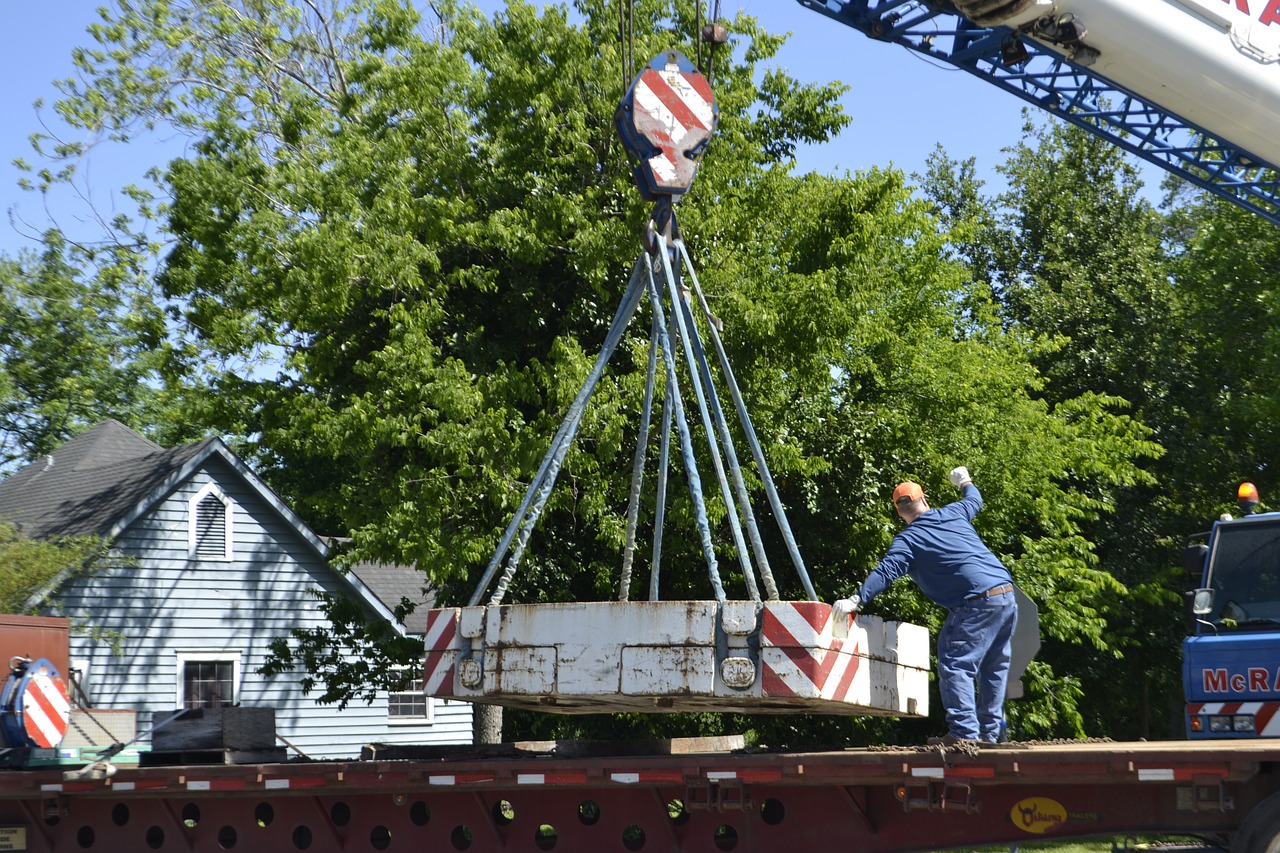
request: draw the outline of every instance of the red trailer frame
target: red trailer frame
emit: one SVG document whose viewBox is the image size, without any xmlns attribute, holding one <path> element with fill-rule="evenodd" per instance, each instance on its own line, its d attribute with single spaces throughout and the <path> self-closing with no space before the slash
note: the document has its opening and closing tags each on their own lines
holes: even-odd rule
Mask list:
<svg viewBox="0 0 1280 853">
<path fill-rule="evenodd" d="M 0 849 L 42 851 L 289 851 L 293 850 L 534 851 L 795 851 L 844 848 L 868 851 L 912 851 L 1135 833 L 1200 835 L 1246 853 L 1280 850 L 1280 750 L 1268 742 L 1068 742 L 995 749 L 922 748 L 864 749 L 816 753 L 723 753 L 567 758 L 552 754 L 486 755 L 479 751 L 430 759 L 120 768 L 106 780 L 67 780 L 61 769 L 0 771 Z"/>
</svg>

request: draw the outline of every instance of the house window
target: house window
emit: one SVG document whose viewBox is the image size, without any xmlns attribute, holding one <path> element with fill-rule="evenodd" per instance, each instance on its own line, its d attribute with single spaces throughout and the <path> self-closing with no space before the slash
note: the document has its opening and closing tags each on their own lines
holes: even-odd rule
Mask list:
<svg viewBox="0 0 1280 853">
<path fill-rule="evenodd" d="M 401 668 L 405 677 L 406 686 L 412 686 L 418 688 L 399 691 L 393 691 L 388 694 L 388 723 L 394 725 L 429 724 L 434 722 L 434 698 L 427 695 L 422 691 L 423 677 L 421 667 L 409 668 Z"/>
<path fill-rule="evenodd" d="M 240 657 L 238 652 L 178 652 L 177 689 L 177 706 L 183 708 L 219 708 L 234 705 L 238 699 L 240 676 Z"/>
<path fill-rule="evenodd" d="M 200 559 L 213 560 L 232 560 L 233 524 L 233 503 L 215 484 L 209 483 L 189 501 L 188 542 L 190 555 Z"/>
</svg>

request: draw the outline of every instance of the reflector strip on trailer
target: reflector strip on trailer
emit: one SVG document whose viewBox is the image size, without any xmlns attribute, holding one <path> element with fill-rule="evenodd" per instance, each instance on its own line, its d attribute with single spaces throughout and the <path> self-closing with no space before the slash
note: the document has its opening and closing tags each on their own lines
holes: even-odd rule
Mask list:
<svg viewBox="0 0 1280 853">
<path fill-rule="evenodd" d="M 78 793 L 101 790 L 99 784 L 94 782 L 69 782 L 58 784 L 45 784 L 41 785 L 41 791 L 47 793 Z"/>
<path fill-rule="evenodd" d="M 995 778 L 995 766 L 959 766 L 946 769 L 945 776 L 948 778 L 956 777 L 961 778 L 974 778 L 991 779 Z"/>
<path fill-rule="evenodd" d="M 265 789 L 298 789 L 322 787 L 328 783 L 324 777 L 302 777 L 300 778 L 267 778 L 262 780 Z"/>
<path fill-rule="evenodd" d="M 684 783 L 685 779 L 684 773 L 680 771 L 646 771 L 644 772 L 619 772 L 610 774 L 610 780 L 622 784 Z"/>
<path fill-rule="evenodd" d="M 192 791 L 219 791 L 244 790 L 247 786 L 244 779 L 223 779 L 221 780 L 191 780 L 186 783 L 187 790 Z"/>
<path fill-rule="evenodd" d="M 490 782 L 494 780 L 493 774 L 462 774 L 460 775 L 432 775 L 428 776 L 428 783 L 432 785 L 447 786 L 451 786 L 459 784 Z"/>
<path fill-rule="evenodd" d="M 1178 781 L 1190 781 L 1207 777 L 1215 777 L 1225 781 L 1231 775 L 1225 770 L 1219 767 L 1207 768 L 1192 768 L 1179 768 L 1174 771 L 1174 778 Z"/>
<path fill-rule="evenodd" d="M 517 774 L 516 779 L 517 784 L 581 784 L 586 782 L 586 772 L 565 772 L 563 773 L 533 773 Z"/>
<path fill-rule="evenodd" d="M 165 780 L 145 780 L 136 782 L 120 782 L 109 785 L 112 790 L 120 792 L 128 792 L 138 790 L 160 790 L 168 788 L 170 784 Z"/>
<path fill-rule="evenodd" d="M 1182 768 L 1137 768 L 1138 781 L 1190 781 L 1206 777 L 1213 777 L 1226 780 L 1229 776 L 1229 772 L 1219 767 L 1186 767 Z"/>
</svg>

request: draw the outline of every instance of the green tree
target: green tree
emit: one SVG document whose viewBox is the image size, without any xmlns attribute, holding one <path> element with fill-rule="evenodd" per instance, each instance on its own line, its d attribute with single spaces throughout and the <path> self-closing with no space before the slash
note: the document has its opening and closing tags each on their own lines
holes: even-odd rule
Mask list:
<svg viewBox="0 0 1280 853">
<path fill-rule="evenodd" d="M 40 603 L 32 598 L 45 590 L 60 575 L 91 571 L 106 558 L 105 546 L 91 538 L 78 538 L 61 541 L 32 540 L 21 535 L 12 524 L 0 520 L 0 613 L 15 614 L 33 614 Z"/>
<path fill-rule="evenodd" d="M 35 460 L 99 421 L 111 417 L 154 434 L 163 422 L 163 396 L 158 392 L 157 349 L 165 334 L 162 316 L 143 280 L 132 274 L 126 254 L 100 264 L 88 280 L 79 271 L 91 263 L 82 247 L 71 244 L 56 230 L 43 235 L 41 253 L 27 253 L 15 260 L 0 257 L 0 468 Z"/>
<path fill-rule="evenodd" d="M 1278 482 L 1270 465 L 1280 451 L 1280 441 L 1271 427 L 1280 403 L 1275 379 L 1280 366 L 1280 348 L 1275 325 L 1277 309 L 1276 283 L 1280 260 L 1276 245 L 1276 226 L 1237 207 L 1203 196 L 1179 211 L 1171 229 L 1180 239 L 1174 274 L 1183 307 L 1175 327 L 1183 342 L 1186 361 L 1196 367 L 1178 387 L 1173 406 L 1183 425 L 1183 442 L 1177 451 L 1181 499 L 1203 525 L 1233 504 L 1236 486 L 1243 480 L 1253 480 L 1261 490 L 1264 502 L 1274 508 Z"/>
<path fill-rule="evenodd" d="M 80 55 L 88 85 L 72 94 L 66 114 L 93 126 L 120 128 L 163 118 L 194 132 L 193 157 L 169 164 L 167 226 L 175 241 L 160 280 L 167 296 L 181 304 L 192 344 L 174 351 L 172 364 L 194 381 L 192 420 L 233 435 L 256 436 L 260 469 L 320 530 L 351 529 L 357 557 L 415 563 L 439 582 L 468 586 L 467 574 L 486 560 L 599 343 L 649 210 L 630 186 L 632 167 L 609 122 L 619 98 L 619 53 L 604 3 L 581 3 L 579 26 L 559 7 L 542 12 L 518 2 L 489 22 L 468 11 L 442 6 L 448 40 L 422 40 L 413 11 L 391 3 L 335 5 L 310 18 L 286 3 L 263 4 L 244 16 L 218 4 L 126 9 L 96 30 L 104 49 Z M 539 539 L 515 593 L 527 601 L 550 595 L 598 596 L 614 583 L 601 566 L 600 549 L 617 550 L 623 489 L 596 474 L 615 460 L 642 383 L 630 345 L 597 397 L 545 524 L 574 534 Z M 732 190 L 802 142 L 822 140 L 845 121 L 831 102 L 839 88 L 800 86 L 777 72 L 754 76 L 781 43 L 744 17 L 736 24 L 743 60 L 717 68 L 722 129 L 699 182 Z M 637 7 L 638 56 L 690 41 L 692 9 L 651 2 Z M 283 367 L 276 375 L 221 366 L 268 350 Z M 175 86 L 177 76 L 209 85 Z"/>
<path fill-rule="evenodd" d="M 714 263 L 715 274 L 740 279 L 739 318 L 725 305 L 726 332 L 736 334 L 739 359 L 754 371 L 752 408 L 772 425 L 775 454 L 797 462 L 786 503 L 795 509 L 802 545 L 820 590 L 851 592 L 885 551 L 896 528 L 887 490 L 901 478 L 918 479 L 939 504 L 953 499 L 945 474 L 954 464 L 967 463 L 979 479 L 988 504 L 977 521 L 984 538 L 1011 568 L 1021 585 L 1041 603 L 1044 633 L 1078 648 L 1109 646 L 1101 611 L 1118 586 L 1097 564 L 1097 554 L 1084 526 L 1110 511 L 1094 494 L 1065 486 L 1065 471 L 1116 483 L 1140 481 L 1144 475 L 1135 460 L 1157 452 L 1146 433 L 1112 397 L 1086 392 L 1052 407 L 1040 398 L 1045 384 L 1032 362 L 1039 344 L 1015 330 L 1006 331 L 987 287 L 970 279 L 950 255 L 958 230 L 941 228 L 926 204 L 913 201 L 900 173 L 875 171 L 840 180 L 815 177 L 765 179 L 731 231 L 760 236 L 759 250 L 740 252 L 740 261 Z M 1073 668 L 1064 665 L 1061 678 L 1048 667 L 1036 670 L 1023 731 L 1028 735 L 1078 733 L 1076 703 L 1063 700 Z M 880 612 L 937 628 L 943 615 L 908 584 L 899 584 L 885 596 Z"/>
<path fill-rule="evenodd" d="M 84 125 L 126 135 L 140 124 L 168 122 L 193 134 L 191 154 L 164 169 L 164 223 L 173 243 L 158 279 L 184 337 L 171 344 L 166 370 L 188 383 L 189 420 L 240 438 L 264 475 L 319 530 L 352 535 L 349 558 L 415 563 L 454 601 L 470 592 L 601 344 L 650 211 L 630 185 L 631 166 L 610 124 L 621 93 L 621 61 L 608 4 L 594 0 L 540 10 L 516 1 L 490 20 L 449 4 L 439 7 L 445 39 L 422 38 L 416 13 L 393 1 L 305 6 L 262 0 L 241 7 L 189 1 L 124 6 L 94 31 L 102 47 L 80 54 L 84 88 L 70 87 L 63 113 Z M 913 201 L 900 173 L 872 171 L 841 179 L 792 175 L 794 146 L 827 138 L 846 123 L 835 102 L 840 86 L 805 86 L 766 66 L 781 42 L 741 14 L 713 81 L 722 118 L 693 191 L 679 204 L 680 221 L 714 310 L 819 591 L 831 599 L 853 587 L 887 545 L 894 528 L 884 490 L 906 475 L 945 495 L 945 471 L 963 461 L 980 476 L 991 508 L 981 516 L 984 535 L 1047 609 L 1047 628 L 1066 643 L 1106 644 L 1100 602 L 1118 586 L 1100 570 L 1085 526 L 1110 509 L 1093 491 L 1063 486 L 1070 474 L 1115 485 L 1141 480 L 1136 460 L 1156 452 L 1143 429 L 1121 411 L 1115 395 L 1083 389 L 1048 403 L 1036 364 L 1043 342 L 1021 330 L 1006 331 L 988 289 L 970 283 L 927 204 Z M 511 596 L 520 602 L 611 597 L 646 355 L 642 316 L 596 393 Z M 325 698 L 340 702 L 360 691 L 331 648 L 379 641 L 336 609 L 334 627 L 279 648 L 282 665 L 300 664 Z M 708 597 L 691 523 L 689 500 L 675 488 L 671 512 L 663 597 Z M 692 4 L 636 3 L 637 57 L 692 44 Z M 1070 678 L 1041 667 L 1028 732 L 1079 731 Z M 848 736 L 848 722 L 748 721 L 773 745 Z M 885 612 L 933 625 L 941 615 L 905 587 L 885 598 Z M 613 720 L 613 731 L 650 725 L 680 732 L 721 721 Z M 743 596 L 742 578 L 725 559 L 729 595 Z M 713 508 L 717 537 L 724 540 L 724 512 Z M 787 575 L 784 596 L 798 597 L 799 582 Z"/>
<path fill-rule="evenodd" d="M 1039 342 L 1032 359 L 1046 381 L 1036 395 L 1054 407 L 1082 394 L 1101 393 L 1127 409 L 1161 447 L 1179 447 L 1184 429 L 1173 402 L 1193 368 L 1179 324 L 1182 297 L 1173 284 L 1165 246 L 1163 220 L 1142 197 L 1136 169 L 1117 148 L 1078 129 L 1054 122 L 1027 128 L 1027 140 L 1015 147 L 1000 169 L 1008 179 L 1009 188 L 991 203 L 973 191 L 971 172 L 941 158 L 935 161 L 935 200 L 969 235 L 957 248 L 997 300 L 1006 327 Z M 1111 511 L 1084 525 L 1085 537 L 1095 543 L 1099 569 L 1118 583 L 1095 603 L 1106 625 L 1097 653 L 1081 660 L 1075 644 L 1053 638 L 1042 654 L 1045 660 L 1075 672 L 1090 700 L 1084 723 L 1089 731 L 1132 737 L 1164 734 L 1181 689 L 1175 662 L 1181 634 L 1177 541 L 1187 530 L 1177 500 L 1171 499 L 1168 476 L 1178 477 L 1177 464 L 1152 454 L 1139 478 L 1115 479 L 1105 471 L 1069 468 L 1056 475 L 1065 490 L 1083 493 Z"/>
</svg>

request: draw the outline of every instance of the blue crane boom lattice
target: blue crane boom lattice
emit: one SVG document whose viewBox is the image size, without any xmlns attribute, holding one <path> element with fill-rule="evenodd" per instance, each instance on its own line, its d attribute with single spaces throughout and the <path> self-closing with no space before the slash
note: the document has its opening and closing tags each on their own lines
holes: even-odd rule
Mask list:
<svg viewBox="0 0 1280 853">
<path fill-rule="evenodd" d="M 918 0 L 797 0 L 801 5 L 880 41 L 894 43 L 967 71 L 1210 192 L 1280 225 L 1280 177 L 1275 166 L 1227 142 L 1216 140 L 1211 133 L 1006 27 L 980 27 L 961 15 Z"/>
</svg>

